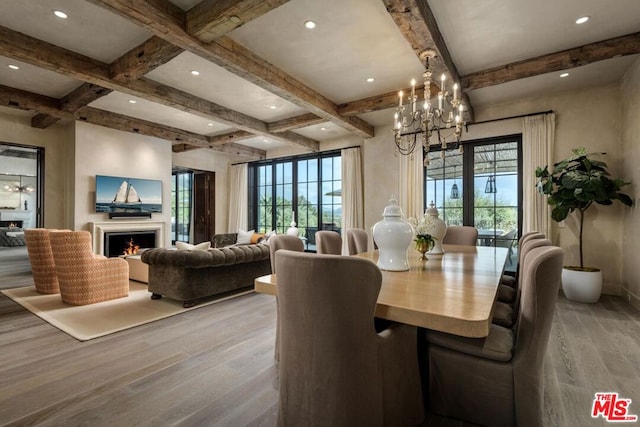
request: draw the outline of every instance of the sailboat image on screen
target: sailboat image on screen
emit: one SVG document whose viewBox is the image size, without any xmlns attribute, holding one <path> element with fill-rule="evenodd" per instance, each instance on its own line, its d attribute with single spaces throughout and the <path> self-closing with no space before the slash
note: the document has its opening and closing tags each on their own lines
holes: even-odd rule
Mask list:
<svg viewBox="0 0 640 427">
<path fill-rule="evenodd" d="M 124 180 L 117 191 L 111 204 L 115 207 L 130 208 L 141 208 L 142 202 L 135 187 L 131 184 L 128 181 Z"/>
</svg>

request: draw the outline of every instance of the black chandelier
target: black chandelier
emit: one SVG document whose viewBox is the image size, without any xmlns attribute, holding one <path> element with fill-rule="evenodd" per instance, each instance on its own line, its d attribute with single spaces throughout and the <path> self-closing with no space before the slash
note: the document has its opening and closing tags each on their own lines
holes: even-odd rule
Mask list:
<svg viewBox="0 0 640 427">
<path fill-rule="evenodd" d="M 459 87 L 457 83 L 453 84 L 451 96 L 445 86 L 446 76 L 442 73 L 437 99 L 437 105 L 432 105 L 430 101 L 430 92 L 432 72 L 429 63 L 429 59 L 435 57 L 435 51 L 429 49 L 422 52 L 419 57 L 425 61 L 425 70 L 423 74 L 424 86 L 424 101 L 422 105 L 418 105 L 418 97 L 416 93 L 416 82 L 414 78 L 411 82 L 411 93 L 407 98 L 407 103 L 403 105 L 403 92 L 399 91 L 399 103 L 394 116 L 394 139 L 396 147 L 396 153 L 412 156 L 420 140 L 424 154 L 424 163 L 427 167 L 429 163 L 429 151 L 434 147 L 441 146 L 441 158 L 445 158 L 447 150 L 456 150 L 461 154 L 463 150 L 460 140 L 464 124 L 463 119 L 464 107 L 461 100 Z"/>
</svg>

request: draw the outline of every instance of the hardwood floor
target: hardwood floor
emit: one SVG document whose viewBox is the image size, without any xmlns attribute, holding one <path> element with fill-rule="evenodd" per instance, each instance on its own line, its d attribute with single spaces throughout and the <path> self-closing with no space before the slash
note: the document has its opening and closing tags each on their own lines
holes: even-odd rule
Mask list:
<svg viewBox="0 0 640 427">
<path fill-rule="evenodd" d="M 251 294 L 87 342 L 79 342 L 41 320 L 4 296 L 0 296 L 0 425 L 79 426 L 275 426 L 277 415 L 277 367 L 273 359 L 275 324 L 275 300 L 267 295 Z M 640 313 L 618 297 L 604 296 L 600 303 L 590 305 L 573 303 L 561 296 L 558 302 L 545 365 L 545 394 L 546 426 L 595 426 L 608 424 L 603 420 L 590 418 L 594 392 L 615 390 L 622 397 L 632 399 L 629 412 L 640 415 L 640 375 L 637 368 L 640 354 Z M 31 279 L 20 256 L 12 251 L 0 251 L 0 281 L 3 287 L 31 284 Z M 465 423 L 429 415 L 424 425 L 461 426 Z"/>
</svg>

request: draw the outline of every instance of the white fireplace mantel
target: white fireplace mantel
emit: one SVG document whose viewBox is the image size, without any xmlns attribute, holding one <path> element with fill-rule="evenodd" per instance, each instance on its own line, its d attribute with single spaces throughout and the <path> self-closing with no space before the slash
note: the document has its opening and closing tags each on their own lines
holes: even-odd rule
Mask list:
<svg viewBox="0 0 640 427">
<path fill-rule="evenodd" d="M 105 233 L 135 231 L 154 231 L 157 233 L 156 242 L 156 247 L 164 247 L 165 239 L 165 233 L 166 223 L 162 222 L 144 221 L 127 221 L 116 220 L 107 222 L 89 222 L 89 230 L 92 234 L 93 248 L 94 253 L 104 255 L 104 243 Z"/>
</svg>

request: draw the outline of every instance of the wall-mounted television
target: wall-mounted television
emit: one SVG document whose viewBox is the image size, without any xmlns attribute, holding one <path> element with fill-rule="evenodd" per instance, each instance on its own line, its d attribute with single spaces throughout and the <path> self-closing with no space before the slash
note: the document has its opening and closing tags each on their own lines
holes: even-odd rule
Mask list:
<svg viewBox="0 0 640 427">
<path fill-rule="evenodd" d="M 96 212 L 101 213 L 162 213 L 162 181 L 158 180 L 97 175 L 96 178 Z"/>
</svg>

